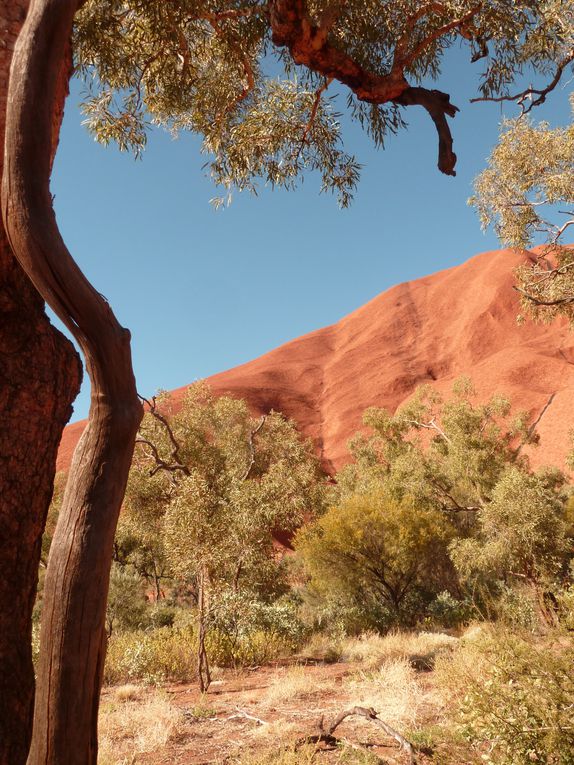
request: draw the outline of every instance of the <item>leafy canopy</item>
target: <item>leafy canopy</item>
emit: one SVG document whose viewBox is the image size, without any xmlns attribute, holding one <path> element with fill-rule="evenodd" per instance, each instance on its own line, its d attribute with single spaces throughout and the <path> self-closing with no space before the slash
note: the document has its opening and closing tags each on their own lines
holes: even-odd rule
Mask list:
<svg viewBox="0 0 574 765">
<path fill-rule="evenodd" d="M 345 100 L 350 119 L 360 123 L 377 146 L 382 146 L 388 134 L 404 127 L 403 108 L 419 104 L 428 111 L 439 135 L 439 169 L 453 175 L 456 161 L 447 119 L 457 113 L 447 94 L 422 86 L 440 79 L 443 56 L 452 45 L 463 43 L 473 61 L 480 61 L 479 93 L 485 98 L 505 94 L 525 65 L 543 74 L 557 65 L 571 41 L 563 20 L 572 15 L 573 2 L 446 0 L 427 4 L 406 0 L 390 3 L 367 0 L 344 2 L 325 0 L 171 0 L 88 0 L 77 17 L 74 41 L 76 66 L 90 90 L 84 104 L 87 125 L 98 140 L 141 153 L 149 124 L 161 125 L 174 132 L 189 130 L 201 135 L 213 180 L 228 193 L 233 189 L 256 191 L 259 182 L 292 188 L 307 170 L 321 175 L 322 190 L 335 192 L 342 206 L 348 205 L 361 170 L 356 158 L 344 151 L 334 97 Z"/>
<path fill-rule="evenodd" d="M 452 399 L 445 401 L 427 385 L 418 390 L 412 400 L 392 415 L 383 409 L 368 409 L 363 420 L 371 432 L 357 435 L 350 443 L 355 462 L 340 471 L 336 490 L 341 508 L 361 507 L 361 511 L 352 513 L 360 540 L 346 527 L 339 535 L 349 547 L 345 552 L 347 566 L 355 565 L 352 558 L 366 559 L 361 544 L 376 546 L 394 526 L 387 510 L 380 517 L 380 531 L 367 532 L 372 494 L 382 491 L 399 506 L 413 507 L 421 518 L 432 519 L 438 539 L 449 552 L 441 557 L 437 549 L 432 551 L 430 572 L 424 575 L 430 589 L 443 582 L 442 588 L 459 597 L 464 588 L 480 598 L 496 596 L 510 587 L 526 585 L 540 600 L 543 608 L 543 588 L 556 593 L 568 580 L 568 563 L 572 556 L 569 498 L 571 490 L 561 472 L 552 467 L 533 473 L 523 449 L 537 440 L 534 429 L 524 414 L 512 416 L 509 401 L 498 395 L 484 404 L 475 404 L 471 382 L 461 379 L 455 385 Z M 400 562 L 407 551 L 395 550 L 389 558 Z M 413 519 L 405 515 L 402 521 L 414 529 Z M 316 550 L 319 559 L 331 556 Z M 311 571 L 319 564 L 309 563 Z M 544 618 L 552 616 L 544 611 Z"/>
<path fill-rule="evenodd" d="M 370 615 L 372 626 L 377 626 L 377 617 L 385 620 L 384 610 L 390 612 L 392 620 L 404 623 L 407 618 L 405 602 L 417 588 L 429 588 L 430 581 L 435 581 L 447 554 L 446 545 L 453 531 L 447 518 L 436 510 L 420 508 L 410 496 L 397 501 L 380 489 L 374 493 L 356 495 L 333 507 L 317 521 L 302 528 L 295 537 L 295 546 L 310 577 L 310 589 L 323 600 L 340 599 L 360 608 Z"/>
<path fill-rule="evenodd" d="M 278 586 L 279 572 L 273 542 L 273 531 L 289 532 L 302 523 L 304 513 L 313 513 L 321 503 L 323 487 L 317 462 L 309 443 L 301 441 L 293 424 L 274 412 L 258 420 L 251 416 L 245 402 L 227 397 L 215 398 L 206 384 L 195 384 L 188 389 L 179 411 L 174 412 L 168 395 L 160 399 L 161 416 L 155 409 L 144 417 L 129 483 L 123 521 L 133 532 L 140 528 L 139 545 L 168 565 L 172 575 L 196 588 L 199 577 L 212 588 L 249 590 L 263 595 Z"/>
<path fill-rule="evenodd" d="M 512 415 L 510 402 L 502 396 L 495 396 L 482 405 L 474 402 L 476 394 L 469 379 L 461 378 L 454 384 L 452 397 L 446 401 L 428 385 L 419 387 L 414 396 L 393 415 L 384 409 L 372 408 L 366 411 L 364 421 L 371 433 L 359 433 L 349 444 L 355 462 L 339 471 L 338 484 L 341 496 L 367 491 L 381 483 L 398 499 L 408 494 L 424 507 L 431 507 L 459 518 L 459 523 L 472 524 L 477 513 L 490 501 L 494 487 L 507 467 L 514 464 L 526 466 L 527 461 L 521 450 L 523 444 L 535 440 L 535 434 L 531 431 L 525 414 Z"/>
</svg>

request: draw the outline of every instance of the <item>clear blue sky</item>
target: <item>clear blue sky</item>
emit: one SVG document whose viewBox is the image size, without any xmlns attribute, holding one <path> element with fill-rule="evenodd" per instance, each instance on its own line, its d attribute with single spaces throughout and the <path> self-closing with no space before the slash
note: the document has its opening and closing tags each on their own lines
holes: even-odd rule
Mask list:
<svg viewBox="0 0 574 765">
<path fill-rule="evenodd" d="M 153 131 L 142 161 L 95 143 L 81 124 L 76 84 L 68 102 L 52 182 L 59 224 L 70 250 L 98 290 L 108 298 L 120 321 L 132 331 L 134 364 L 140 394 L 151 395 L 158 389 L 172 389 L 248 361 L 297 336 L 334 322 L 394 284 L 461 263 L 478 252 L 498 246 L 493 234 L 482 235 L 474 212 L 466 203 L 474 176 L 480 171 L 497 135 L 502 110 L 495 104 L 468 104 L 476 86 L 478 68 L 469 66 L 459 50 L 452 51 L 437 87 L 451 94 L 451 100 L 462 109 L 451 123 L 458 157 L 457 178 L 442 176 L 436 168 L 437 138 L 429 117 L 417 106 L 404 111 L 410 128 L 389 139 L 386 150 L 377 152 L 357 126 L 345 130 L 346 146 L 364 165 L 361 182 L 351 209 L 339 210 L 335 198 L 319 194 L 319 179 L 310 176 L 296 193 L 262 189 L 259 196 L 236 195 L 230 208 L 216 212 L 208 202 L 217 192 L 201 167 L 207 159 L 199 154 L 200 139 L 188 134 L 174 141 L 166 132 Z M 570 118 L 565 91 L 561 89 L 539 116 L 563 124 Z M 90 394 L 86 383 L 75 405 L 73 420 L 87 416 Z"/>
</svg>

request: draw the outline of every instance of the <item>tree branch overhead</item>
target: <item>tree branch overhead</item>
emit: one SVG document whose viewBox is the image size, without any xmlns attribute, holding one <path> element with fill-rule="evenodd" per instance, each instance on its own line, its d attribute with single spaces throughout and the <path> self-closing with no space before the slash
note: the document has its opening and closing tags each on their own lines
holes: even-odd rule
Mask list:
<svg viewBox="0 0 574 765">
<path fill-rule="evenodd" d="M 366 70 L 352 57 L 330 42 L 329 33 L 334 22 L 333 14 L 329 14 L 326 25 L 314 24 L 307 12 L 305 0 L 276 0 L 270 4 L 269 14 L 273 43 L 279 47 L 286 47 L 296 64 L 305 66 L 329 79 L 334 79 L 349 87 L 359 100 L 378 105 L 392 102 L 402 106 L 420 105 L 428 112 L 437 130 L 439 141 L 438 169 L 445 174 L 455 176 L 456 154 L 452 151 L 453 140 L 446 117 L 454 117 L 459 108 L 450 103 L 450 96 L 437 90 L 420 87 L 411 87 L 405 77 L 405 68 L 421 53 L 427 42 L 423 41 L 411 54 L 407 53 L 407 38 L 402 39 L 402 46 L 405 50 L 398 55 L 399 44 L 390 71 L 385 74 L 379 74 Z M 478 7 L 459 20 L 445 26 L 441 34 L 445 34 L 472 17 L 478 11 Z"/>
</svg>

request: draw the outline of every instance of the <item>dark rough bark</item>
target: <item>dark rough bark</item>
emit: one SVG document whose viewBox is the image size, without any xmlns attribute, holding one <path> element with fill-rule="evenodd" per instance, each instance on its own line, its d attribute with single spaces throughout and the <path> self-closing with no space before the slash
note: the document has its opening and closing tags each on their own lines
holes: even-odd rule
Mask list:
<svg viewBox="0 0 574 765">
<path fill-rule="evenodd" d="M 62 241 L 53 212 L 49 186 L 53 109 L 58 97 L 58 84 L 75 13 L 82 0 L 34 0 L 14 51 L 7 109 L 5 162 L 2 183 L 2 211 L 12 250 L 37 289 L 74 335 L 84 353 L 92 387 L 89 423 L 75 451 L 49 558 L 44 590 L 40 653 L 32 742 L 28 761 L 30 765 L 95 765 L 97 758 L 97 718 L 105 650 L 105 611 L 115 528 L 126 485 L 137 430 L 142 416 L 131 365 L 130 333 L 119 325 L 109 305 L 84 277 Z"/>
<path fill-rule="evenodd" d="M 0 221 L 0 765 L 21 765 L 26 762 L 31 735 L 34 692 L 34 676 L 31 652 L 31 617 L 36 591 L 42 532 L 51 497 L 57 451 L 62 431 L 71 414 L 71 404 L 79 389 L 81 374 L 79 359 L 70 342 L 50 324 L 44 310 L 44 303 L 14 258 L 3 225 Z M 2 45 L 0 49 L 0 145 L 3 145 L 8 78 L 13 46 L 25 17 L 29 0 L 0 0 L 0 21 Z M 59 126 L 65 89 L 61 87 L 53 125 Z"/>
</svg>

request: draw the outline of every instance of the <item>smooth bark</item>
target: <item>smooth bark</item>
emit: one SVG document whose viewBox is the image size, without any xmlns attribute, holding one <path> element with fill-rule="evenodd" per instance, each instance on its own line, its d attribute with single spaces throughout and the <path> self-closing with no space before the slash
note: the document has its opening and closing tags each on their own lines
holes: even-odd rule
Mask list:
<svg viewBox="0 0 574 765">
<path fill-rule="evenodd" d="M 0 220 L 0 620 L 0 765 L 25 765 L 31 738 L 34 695 L 34 674 L 31 643 L 32 611 L 36 593 L 42 534 L 52 492 L 57 451 L 62 431 L 71 414 L 71 404 L 78 392 L 81 378 L 79 358 L 70 342 L 51 325 L 45 313 L 43 301 L 13 256 L 3 225 Z M 14 45 L 26 15 L 29 0 L 0 0 L 0 18 L 3 44 L 0 48 L 0 146 L 3 146 L 9 71 Z M 67 71 L 57 87 L 52 122 L 55 137 L 60 124 L 67 87 Z M 68 70 L 71 61 L 67 55 L 63 69 Z M 51 156 L 56 148 L 52 141 Z M 3 163 L 0 155 L 0 174 Z"/>
<path fill-rule="evenodd" d="M 2 196 L 2 212 L 12 251 L 38 291 L 74 335 L 83 352 L 92 387 L 89 422 L 74 455 L 60 515 L 51 548 L 46 575 L 32 743 L 28 760 L 30 765 L 95 765 L 97 758 L 97 717 L 105 651 L 105 611 L 114 533 L 128 475 L 136 432 L 142 416 L 131 365 L 130 336 L 118 323 L 108 303 L 87 281 L 65 247 L 55 220 L 49 188 L 51 146 L 53 141 L 51 117 L 57 95 L 57 85 L 75 15 L 83 0 L 33 0 L 14 52 L 9 87 Z"/>
</svg>

